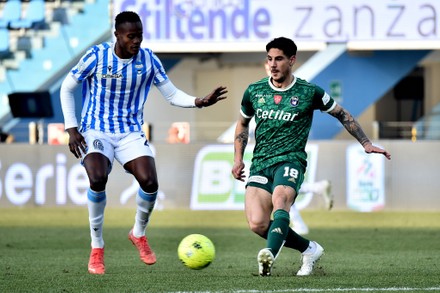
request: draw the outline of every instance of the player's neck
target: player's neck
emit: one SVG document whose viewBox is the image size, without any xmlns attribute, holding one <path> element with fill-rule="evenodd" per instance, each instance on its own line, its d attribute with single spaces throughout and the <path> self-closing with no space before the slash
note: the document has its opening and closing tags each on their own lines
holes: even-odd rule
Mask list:
<svg viewBox="0 0 440 293">
<path fill-rule="evenodd" d="M 271 82 L 276 88 L 280 88 L 281 89 L 286 88 L 290 85 L 291 85 L 294 80 L 294 76 L 291 74 L 289 74 L 283 81 L 279 82 L 271 78 Z"/>
</svg>

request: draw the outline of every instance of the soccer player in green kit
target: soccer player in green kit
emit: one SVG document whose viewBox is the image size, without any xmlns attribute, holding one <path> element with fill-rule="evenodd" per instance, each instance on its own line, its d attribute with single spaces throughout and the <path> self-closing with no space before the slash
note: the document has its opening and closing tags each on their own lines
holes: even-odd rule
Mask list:
<svg viewBox="0 0 440 293">
<path fill-rule="evenodd" d="M 292 75 L 292 68 L 296 60 L 297 45 L 290 39 L 282 37 L 271 40 L 266 46 L 267 60 L 270 76 L 249 85 L 244 94 L 241 104 L 241 114 L 236 127 L 234 145 L 234 164 L 231 172 L 235 179 L 245 181 L 243 156 L 249 137 L 249 123 L 254 116 L 256 124 L 254 152 L 249 177 L 246 184 L 245 211 L 249 227 L 255 233 L 267 240 L 266 248 L 260 250 L 257 257 L 260 276 L 270 276 L 273 264 L 282 247 L 285 246 L 299 251 L 302 255 L 302 265 L 296 276 L 306 276 L 312 273 L 316 263 L 323 254 L 324 250 L 320 244 L 302 237 L 289 228 L 289 211 L 294 202 L 303 181 L 307 165 L 305 148 L 312 123 L 313 113 L 316 109 L 327 113 L 339 120 L 346 129 L 364 148 L 366 153 L 379 153 L 390 159 L 391 155 L 385 150 L 373 145 L 358 123 L 349 112 L 339 105 L 320 87 Z"/>
</svg>

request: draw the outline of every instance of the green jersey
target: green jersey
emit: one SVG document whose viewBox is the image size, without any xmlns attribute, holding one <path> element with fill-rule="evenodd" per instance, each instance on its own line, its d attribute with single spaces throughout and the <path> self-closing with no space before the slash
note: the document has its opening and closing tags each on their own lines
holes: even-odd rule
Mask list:
<svg viewBox="0 0 440 293">
<path fill-rule="evenodd" d="M 298 162 L 306 168 L 307 164 L 307 156 L 305 149 L 312 123 L 314 110 L 319 110 L 327 112 L 332 110 L 337 104 L 323 89 L 316 85 L 295 77 L 291 85 L 286 88 L 280 89 L 273 86 L 268 77 L 251 84 L 246 90 L 243 97 L 241 105 L 241 114 L 248 119 L 254 116 L 256 124 L 255 133 L 255 144 L 252 161 L 251 172 L 257 172 L 281 162 Z"/>
</svg>

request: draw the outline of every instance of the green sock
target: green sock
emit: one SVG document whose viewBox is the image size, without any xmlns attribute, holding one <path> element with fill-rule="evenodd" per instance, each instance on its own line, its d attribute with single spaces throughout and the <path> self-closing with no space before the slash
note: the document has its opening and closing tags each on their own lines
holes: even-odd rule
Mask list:
<svg viewBox="0 0 440 293">
<path fill-rule="evenodd" d="M 270 226 L 268 231 L 267 242 L 267 248 L 271 249 L 272 252 L 275 258 L 282 247 L 285 241 L 288 234 L 290 220 L 289 213 L 284 210 L 280 209 L 274 212 L 274 219 Z"/>
<path fill-rule="evenodd" d="M 300 251 L 301 253 L 305 251 L 308 247 L 310 241 L 297 234 L 293 229 L 289 228 L 288 230 L 287 239 L 286 237 L 285 242 L 284 246 L 290 248 Z M 268 232 L 273 222 L 274 221 L 271 221 L 268 229 L 265 234 L 261 236 L 262 238 L 267 239 L 268 239 Z"/>
<path fill-rule="evenodd" d="M 305 251 L 308 247 L 310 241 L 297 234 L 294 230 L 289 227 L 289 230 L 286 239 L 285 246 L 300 251 L 301 253 Z"/>
</svg>

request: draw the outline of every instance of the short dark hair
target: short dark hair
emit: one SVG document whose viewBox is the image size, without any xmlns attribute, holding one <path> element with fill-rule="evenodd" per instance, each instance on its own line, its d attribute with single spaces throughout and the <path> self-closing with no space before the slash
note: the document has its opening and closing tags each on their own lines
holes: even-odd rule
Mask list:
<svg viewBox="0 0 440 293">
<path fill-rule="evenodd" d="M 118 29 L 119 26 L 124 23 L 128 22 L 132 23 L 141 22 L 140 18 L 138 14 L 132 11 L 122 11 L 124 12 L 120 12 L 115 18 L 115 29 Z"/>
<path fill-rule="evenodd" d="M 270 49 L 274 48 L 282 50 L 287 57 L 291 57 L 296 55 L 297 51 L 297 47 L 293 40 L 290 39 L 285 37 L 277 37 L 279 38 L 275 38 L 269 42 L 266 46 L 266 51 L 267 53 Z"/>
</svg>

